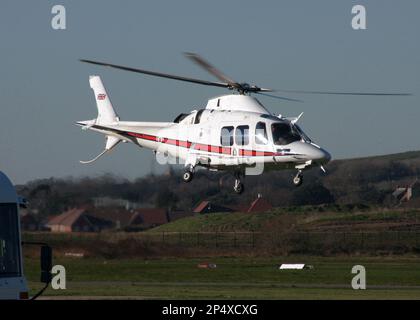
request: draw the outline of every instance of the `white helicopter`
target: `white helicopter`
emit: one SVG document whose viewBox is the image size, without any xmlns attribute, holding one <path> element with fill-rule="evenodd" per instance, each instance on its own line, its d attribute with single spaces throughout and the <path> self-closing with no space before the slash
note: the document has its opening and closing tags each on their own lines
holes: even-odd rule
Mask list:
<svg viewBox="0 0 420 320">
<path fill-rule="evenodd" d="M 121 142 L 131 142 L 141 147 L 150 149 L 157 153 L 180 160 L 184 165 L 183 181 L 188 182 L 192 181 L 196 167 L 203 167 L 214 171 L 223 170 L 231 171 L 235 175 L 234 191 L 240 195 L 245 189 L 241 179 L 248 174 L 260 174 L 265 170 L 296 169 L 297 173 L 293 179 L 294 185 L 299 186 L 303 181 L 302 170 L 318 166 L 325 172 L 323 165 L 330 161 L 332 155 L 312 141 L 297 124 L 302 114 L 294 118 L 287 118 L 269 112 L 258 99 L 248 94 L 259 94 L 290 101 L 301 101 L 293 99 L 267 94 L 273 90 L 234 81 L 196 54 L 186 52 L 186 56 L 220 80 L 222 82 L 213 82 L 191 78 L 89 60 L 79 60 L 83 62 L 154 76 L 189 82 L 203 85 L 221 87 L 236 91 L 236 94 L 224 95 L 210 99 L 205 108 L 181 114 L 172 122 L 142 122 L 120 121 L 99 76 L 90 76 L 89 81 L 95 96 L 98 112 L 97 119 L 76 122 L 83 128 L 99 132 L 106 136 L 105 150 L 90 161 L 79 161 L 85 164 L 94 162 Z M 310 94 L 368 95 L 391 96 L 410 95 L 401 93 L 365 93 L 275 90 L 280 92 Z"/>
</svg>

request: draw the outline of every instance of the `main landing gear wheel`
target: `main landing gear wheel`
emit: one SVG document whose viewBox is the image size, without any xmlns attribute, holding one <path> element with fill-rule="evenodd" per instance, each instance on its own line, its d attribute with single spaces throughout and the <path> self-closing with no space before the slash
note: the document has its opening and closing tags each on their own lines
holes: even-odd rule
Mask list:
<svg viewBox="0 0 420 320">
<path fill-rule="evenodd" d="M 193 172 L 188 170 L 186 171 L 185 171 L 182 177 L 183 181 L 188 183 L 189 182 L 193 179 Z"/>
<path fill-rule="evenodd" d="M 235 173 L 235 182 L 233 190 L 234 188 L 235 193 L 240 194 L 242 194 L 244 190 L 244 185 L 241 181 L 240 176 L 241 178 L 241 174 L 239 173 Z"/>
<path fill-rule="evenodd" d="M 300 186 L 303 182 L 303 176 L 301 172 L 297 172 L 299 173 L 293 178 L 293 183 L 296 187 Z"/>
</svg>

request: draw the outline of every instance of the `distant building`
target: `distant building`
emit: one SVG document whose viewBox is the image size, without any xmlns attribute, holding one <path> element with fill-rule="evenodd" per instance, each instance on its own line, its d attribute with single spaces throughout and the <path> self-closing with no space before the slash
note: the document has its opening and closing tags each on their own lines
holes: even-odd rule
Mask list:
<svg viewBox="0 0 420 320">
<path fill-rule="evenodd" d="M 51 217 L 46 226 L 53 232 L 63 232 L 67 233 L 72 232 L 99 232 L 105 229 L 113 228 L 113 223 L 110 221 L 104 219 L 98 218 L 90 214 L 87 209 L 72 209 L 57 216 Z"/>
<path fill-rule="evenodd" d="M 209 213 L 226 212 L 230 212 L 235 211 L 231 209 L 231 208 L 215 204 L 209 201 L 203 201 L 199 203 L 193 210 L 194 213 L 198 213 L 205 214 Z"/>
<path fill-rule="evenodd" d="M 258 194 L 258 195 L 257 199 L 253 201 L 247 211 L 248 212 L 263 212 L 270 211 L 273 207 L 268 201 L 263 198 L 261 194 Z"/>
<path fill-rule="evenodd" d="M 126 210 L 122 208 L 95 208 L 89 213 L 94 217 L 112 222 L 115 229 L 122 229 L 130 225 L 131 220 L 133 216 L 134 212 L 133 210 Z"/>
<path fill-rule="evenodd" d="M 263 212 L 270 211 L 273 207 L 268 201 L 263 198 L 259 193 L 257 199 L 253 201 L 250 205 L 242 204 L 226 206 L 215 204 L 209 201 L 202 201 L 193 209 L 193 213 L 198 213 L 202 214 L 224 212 Z"/>
<path fill-rule="evenodd" d="M 397 199 L 400 202 L 408 201 L 411 199 L 412 195 L 412 188 L 410 187 L 397 187 L 393 193 L 393 197 Z"/>
<path fill-rule="evenodd" d="M 135 210 L 133 215 L 130 221 L 130 226 L 137 225 L 141 225 L 145 227 L 153 227 L 168 223 L 169 219 L 168 211 L 166 209 L 156 208 L 142 208 Z"/>
<path fill-rule="evenodd" d="M 20 218 L 21 230 L 26 231 L 37 231 L 41 229 L 41 225 L 38 220 L 37 216 L 32 213 L 27 212 L 27 213 L 24 214 L 20 216 Z"/>
<path fill-rule="evenodd" d="M 416 179 L 414 182 L 407 186 L 400 186 L 396 188 L 392 195 L 399 203 L 407 202 L 411 200 L 413 196 L 413 188 L 416 184 L 418 180 Z"/>
</svg>

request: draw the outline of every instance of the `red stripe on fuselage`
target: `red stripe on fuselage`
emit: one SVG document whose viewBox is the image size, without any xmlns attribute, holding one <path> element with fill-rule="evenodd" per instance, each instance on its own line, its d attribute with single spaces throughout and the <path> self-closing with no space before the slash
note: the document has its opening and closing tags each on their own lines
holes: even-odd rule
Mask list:
<svg viewBox="0 0 420 320">
<path fill-rule="evenodd" d="M 231 147 L 226 147 L 210 145 L 198 143 L 193 143 L 189 141 L 185 141 L 181 140 L 166 138 L 160 138 L 160 139 L 156 136 L 145 134 L 139 133 L 127 132 L 128 135 L 138 138 L 150 141 L 159 142 L 166 144 L 168 144 L 186 148 L 192 148 L 196 150 L 212 153 L 224 154 L 231 155 Z M 239 156 L 271 156 L 278 155 L 273 152 L 265 151 L 248 150 L 244 149 L 239 149 Z"/>
<path fill-rule="evenodd" d="M 277 155 L 273 152 L 264 151 L 248 150 L 244 149 L 240 149 L 239 151 L 239 155 L 244 156 L 272 156 Z"/>
<path fill-rule="evenodd" d="M 151 141 L 157 141 L 157 137 L 152 135 L 143 134 L 139 133 L 127 132 L 128 135 L 138 138 Z"/>
</svg>

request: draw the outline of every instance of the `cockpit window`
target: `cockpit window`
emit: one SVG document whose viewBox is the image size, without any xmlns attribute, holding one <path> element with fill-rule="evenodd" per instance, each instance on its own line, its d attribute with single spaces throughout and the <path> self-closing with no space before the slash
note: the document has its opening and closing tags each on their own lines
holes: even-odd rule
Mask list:
<svg viewBox="0 0 420 320">
<path fill-rule="evenodd" d="M 279 122 L 271 124 L 271 127 L 274 145 L 286 145 L 291 143 L 297 141 L 301 140 L 301 137 L 299 133 L 294 130 L 292 126 L 288 123 L 284 122 L 284 123 Z"/>
</svg>

